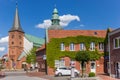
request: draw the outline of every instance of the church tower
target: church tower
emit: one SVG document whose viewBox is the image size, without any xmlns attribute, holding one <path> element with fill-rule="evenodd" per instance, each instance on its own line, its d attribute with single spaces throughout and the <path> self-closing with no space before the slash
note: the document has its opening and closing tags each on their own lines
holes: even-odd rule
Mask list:
<svg viewBox="0 0 120 80">
<path fill-rule="evenodd" d="M 22 53 L 24 44 L 24 31 L 23 31 L 21 26 L 19 17 L 17 3 L 16 5 L 16 9 L 14 19 L 13 25 L 11 29 L 9 31 L 9 54 L 8 52 L 9 59 L 10 63 L 9 61 L 10 65 L 10 68 L 16 67 L 17 69 L 21 68 L 21 65 L 19 65 L 20 61 L 17 60 L 20 54 Z"/>
<path fill-rule="evenodd" d="M 62 28 L 60 25 L 60 21 L 58 13 L 58 10 L 55 8 L 54 8 L 51 21 L 52 23 L 50 27 L 47 29 L 52 30 L 61 30 Z"/>
</svg>

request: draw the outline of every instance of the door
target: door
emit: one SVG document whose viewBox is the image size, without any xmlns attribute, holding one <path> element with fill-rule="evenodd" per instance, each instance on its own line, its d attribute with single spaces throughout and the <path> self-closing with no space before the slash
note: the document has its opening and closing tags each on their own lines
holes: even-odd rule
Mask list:
<svg viewBox="0 0 120 80">
<path fill-rule="evenodd" d="M 120 78 L 120 62 L 117 62 L 116 65 L 116 77 L 119 78 Z"/>
<path fill-rule="evenodd" d="M 91 61 L 90 65 L 91 69 L 91 73 L 92 72 L 96 73 L 96 65 L 95 61 Z"/>
</svg>

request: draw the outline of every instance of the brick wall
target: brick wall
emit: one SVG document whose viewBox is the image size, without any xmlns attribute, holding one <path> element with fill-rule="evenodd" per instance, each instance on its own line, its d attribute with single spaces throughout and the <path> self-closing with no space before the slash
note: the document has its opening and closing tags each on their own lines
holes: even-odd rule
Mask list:
<svg viewBox="0 0 120 80">
<path fill-rule="evenodd" d="M 17 31 L 12 31 L 14 32 L 9 32 L 9 54 L 8 52 L 9 56 L 8 56 L 10 60 L 9 59 L 10 68 L 12 68 L 12 60 L 16 63 L 16 67 L 17 69 L 21 69 L 21 64 L 22 66 L 21 62 L 24 60 L 20 61 L 17 61 L 17 60 L 19 56 L 22 52 L 23 51 L 24 37 L 24 33 Z"/>
<path fill-rule="evenodd" d="M 113 41 L 116 37 L 120 37 L 120 31 L 116 33 L 111 35 L 110 38 L 110 55 L 111 69 L 111 74 L 114 75 L 116 74 L 116 63 L 119 62 L 120 62 L 120 48 L 116 49 L 114 49 L 114 43 L 113 45 L 114 41 Z"/>
</svg>

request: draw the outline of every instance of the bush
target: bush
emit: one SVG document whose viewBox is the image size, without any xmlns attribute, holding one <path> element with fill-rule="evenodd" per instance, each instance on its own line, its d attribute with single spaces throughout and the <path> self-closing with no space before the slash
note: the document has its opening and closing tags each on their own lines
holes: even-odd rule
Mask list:
<svg viewBox="0 0 120 80">
<path fill-rule="evenodd" d="M 89 77 L 95 77 L 95 73 L 94 72 L 90 72 L 89 75 Z"/>
</svg>

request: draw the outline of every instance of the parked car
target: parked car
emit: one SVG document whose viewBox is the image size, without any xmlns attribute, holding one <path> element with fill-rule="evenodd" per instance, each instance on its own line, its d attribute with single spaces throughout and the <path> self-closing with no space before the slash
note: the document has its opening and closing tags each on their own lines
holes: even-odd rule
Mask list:
<svg viewBox="0 0 120 80">
<path fill-rule="evenodd" d="M 58 67 L 60 68 L 56 68 L 55 72 L 55 76 L 62 76 L 67 75 L 71 75 L 71 68 L 67 67 Z M 79 76 L 80 72 L 76 69 L 74 67 L 74 71 L 75 77 Z"/>
</svg>

